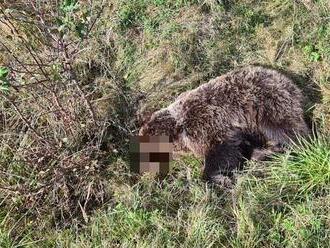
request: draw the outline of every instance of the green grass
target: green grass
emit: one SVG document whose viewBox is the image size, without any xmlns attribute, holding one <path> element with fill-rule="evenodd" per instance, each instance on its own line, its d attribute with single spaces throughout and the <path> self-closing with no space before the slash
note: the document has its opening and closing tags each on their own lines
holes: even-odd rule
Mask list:
<svg viewBox="0 0 330 248">
<path fill-rule="evenodd" d="M 173 163 L 173 172 L 163 181 L 156 181 L 147 175 L 142 177 L 137 184 L 117 183 L 112 182 L 113 199 L 105 205 L 104 209 L 100 210 L 93 214 L 83 226 L 72 225 L 70 229 L 54 231 L 50 228 L 43 234 L 33 233 L 33 239 L 29 235 L 25 239 L 30 241 L 41 239 L 36 243 L 42 247 L 100 247 L 116 245 L 122 247 L 250 247 L 327 247 L 330 234 L 329 230 L 330 156 L 330 141 L 328 137 L 319 137 L 308 141 L 304 140 L 285 154 L 274 157 L 272 161 L 261 165 L 251 163 L 244 173 L 238 176 L 238 184 L 231 190 L 206 185 L 200 178 L 200 161 L 188 155 Z M 4 247 L 10 247 L 10 239 L 4 236 Z"/>
<path fill-rule="evenodd" d="M 251 242 L 258 242 L 256 247 L 262 246 L 271 247 L 326 247 L 329 243 L 329 208 L 328 210 L 330 187 L 330 147 L 329 138 L 319 137 L 309 141 L 303 140 L 293 148 L 291 152 L 274 158 L 272 162 L 269 162 L 263 170 L 266 175 L 262 180 L 258 177 L 250 175 L 243 177 L 240 186 L 241 197 L 239 198 L 236 213 L 238 220 L 238 224 L 242 229 L 235 241 L 244 247 L 246 241 Z"/>
<path fill-rule="evenodd" d="M 215 0 L 160 0 L 104 1 L 105 6 L 98 0 L 91 5 L 70 0 L 61 2 L 61 7 L 46 3 L 39 6 L 45 14 L 47 25 L 43 25 L 28 1 L 2 4 L 17 30 L 0 22 L 0 66 L 4 72 L 0 81 L 0 247 L 325 247 L 329 246 L 330 164 L 330 6 L 327 0 L 310 1 L 266 0 L 219 1 Z M 306 96 L 306 114 L 316 123 L 317 135 L 308 141 L 302 140 L 292 147 L 291 151 L 275 157 L 268 163 L 249 163 L 247 169 L 237 175 L 237 184 L 231 189 L 210 186 L 201 180 L 202 160 L 188 155 L 182 156 L 173 161 L 171 174 L 162 182 L 146 176 L 138 179 L 130 174 L 127 163 L 128 137 L 139 128 L 142 117 L 172 102 L 176 96 L 234 68 L 247 64 L 260 64 L 291 73 Z M 52 43 L 49 33 L 62 38 L 72 54 L 68 59 L 63 48 L 49 50 Z M 45 67 L 35 66 L 37 60 Z M 26 48 L 33 48 L 33 54 Z M 75 80 L 80 87 L 75 87 Z"/>
</svg>

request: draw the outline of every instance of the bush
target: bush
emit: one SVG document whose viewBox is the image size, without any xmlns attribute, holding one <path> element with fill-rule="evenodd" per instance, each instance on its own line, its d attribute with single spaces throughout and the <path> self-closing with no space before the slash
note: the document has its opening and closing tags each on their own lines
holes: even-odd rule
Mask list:
<svg viewBox="0 0 330 248">
<path fill-rule="evenodd" d="M 109 162 L 115 156 L 113 139 L 107 135 L 108 130 L 121 129 L 117 132 L 118 138 L 123 142 L 129 131 L 120 127 L 118 116 L 112 114 L 108 105 L 104 111 L 98 106 L 98 102 L 109 90 L 100 87 L 104 66 L 95 70 L 91 56 L 82 61 L 84 50 L 95 33 L 94 29 L 104 8 L 98 3 L 90 9 L 84 4 L 74 0 L 65 0 L 58 5 L 54 2 L 35 5 L 33 1 L 19 2 L 5 5 L 1 12 L 2 24 L 5 28 L 6 35 L 1 36 L 0 44 L 8 60 L 5 67 L 1 68 L 1 127 L 2 136 L 0 150 L 1 172 L 1 207 L 9 209 L 14 208 L 19 213 L 27 213 L 32 216 L 52 216 L 52 220 L 57 224 L 67 224 L 77 217 L 86 215 L 89 211 L 109 197 L 106 187 L 109 171 Z M 112 104 L 119 104 L 117 99 Z"/>
</svg>

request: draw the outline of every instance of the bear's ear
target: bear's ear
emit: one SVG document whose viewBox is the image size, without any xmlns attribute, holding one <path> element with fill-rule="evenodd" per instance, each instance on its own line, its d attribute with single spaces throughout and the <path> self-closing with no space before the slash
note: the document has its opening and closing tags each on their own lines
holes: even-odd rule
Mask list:
<svg viewBox="0 0 330 248">
<path fill-rule="evenodd" d="M 169 135 L 171 140 L 176 140 L 177 136 L 177 124 L 176 120 L 167 109 L 163 109 L 153 113 L 149 119 L 143 124 L 139 132 L 139 135 Z"/>
<path fill-rule="evenodd" d="M 147 112 L 139 113 L 137 115 L 137 121 L 138 126 L 142 126 L 150 120 L 153 113 L 152 111 L 145 111 Z"/>
</svg>

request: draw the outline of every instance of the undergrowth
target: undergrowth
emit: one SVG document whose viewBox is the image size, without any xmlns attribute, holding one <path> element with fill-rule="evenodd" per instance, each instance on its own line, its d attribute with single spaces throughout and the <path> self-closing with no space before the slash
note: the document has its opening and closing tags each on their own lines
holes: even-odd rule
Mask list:
<svg viewBox="0 0 330 248">
<path fill-rule="evenodd" d="M 0 1 L 0 247 L 102 247 L 107 246 L 140 247 L 161 246 L 172 247 L 327 247 L 329 238 L 329 202 L 330 66 L 330 6 L 327 0 L 310 1 L 300 0 L 296 1 L 278 0 L 274 1 L 156 0 L 109 1 L 105 0 L 82 1 L 72 0 L 40 2 L 40 1 Z M 238 173 L 238 184 L 232 190 L 208 186 L 200 178 L 202 161 L 187 155 L 173 161 L 173 170 L 166 180 L 159 182 L 145 176 L 136 181 L 127 168 L 128 143 L 130 135 L 135 134 L 141 124 L 150 113 L 170 103 L 176 96 L 234 68 L 248 64 L 259 64 L 281 70 L 291 76 L 305 94 L 306 117 L 313 122 L 317 130 L 317 137 L 298 143 L 286 154 L 276 157 L 265 164 L 249 164 L 246 171 Z"/>
</svg>

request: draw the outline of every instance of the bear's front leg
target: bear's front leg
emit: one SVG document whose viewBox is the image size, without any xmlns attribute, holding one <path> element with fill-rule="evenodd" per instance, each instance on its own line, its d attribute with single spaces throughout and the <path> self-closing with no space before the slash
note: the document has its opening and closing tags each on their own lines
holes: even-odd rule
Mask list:
<svg viewBox="0 0 330 248">
<path fill-rule="evenodd" d="M 240 144 L 233 142 L 229 141 L 227 142 L 221 143 L 214 145 L 210 151 L 206 154 L 204 162 L 204 167 L 203 178 L 208 181 L 213 183 L 220 184 L 226 186 L 232 184 L 233 171 L 242 169 L 244 161 L 244 157 L 241 151 Z"/>
</svg>

